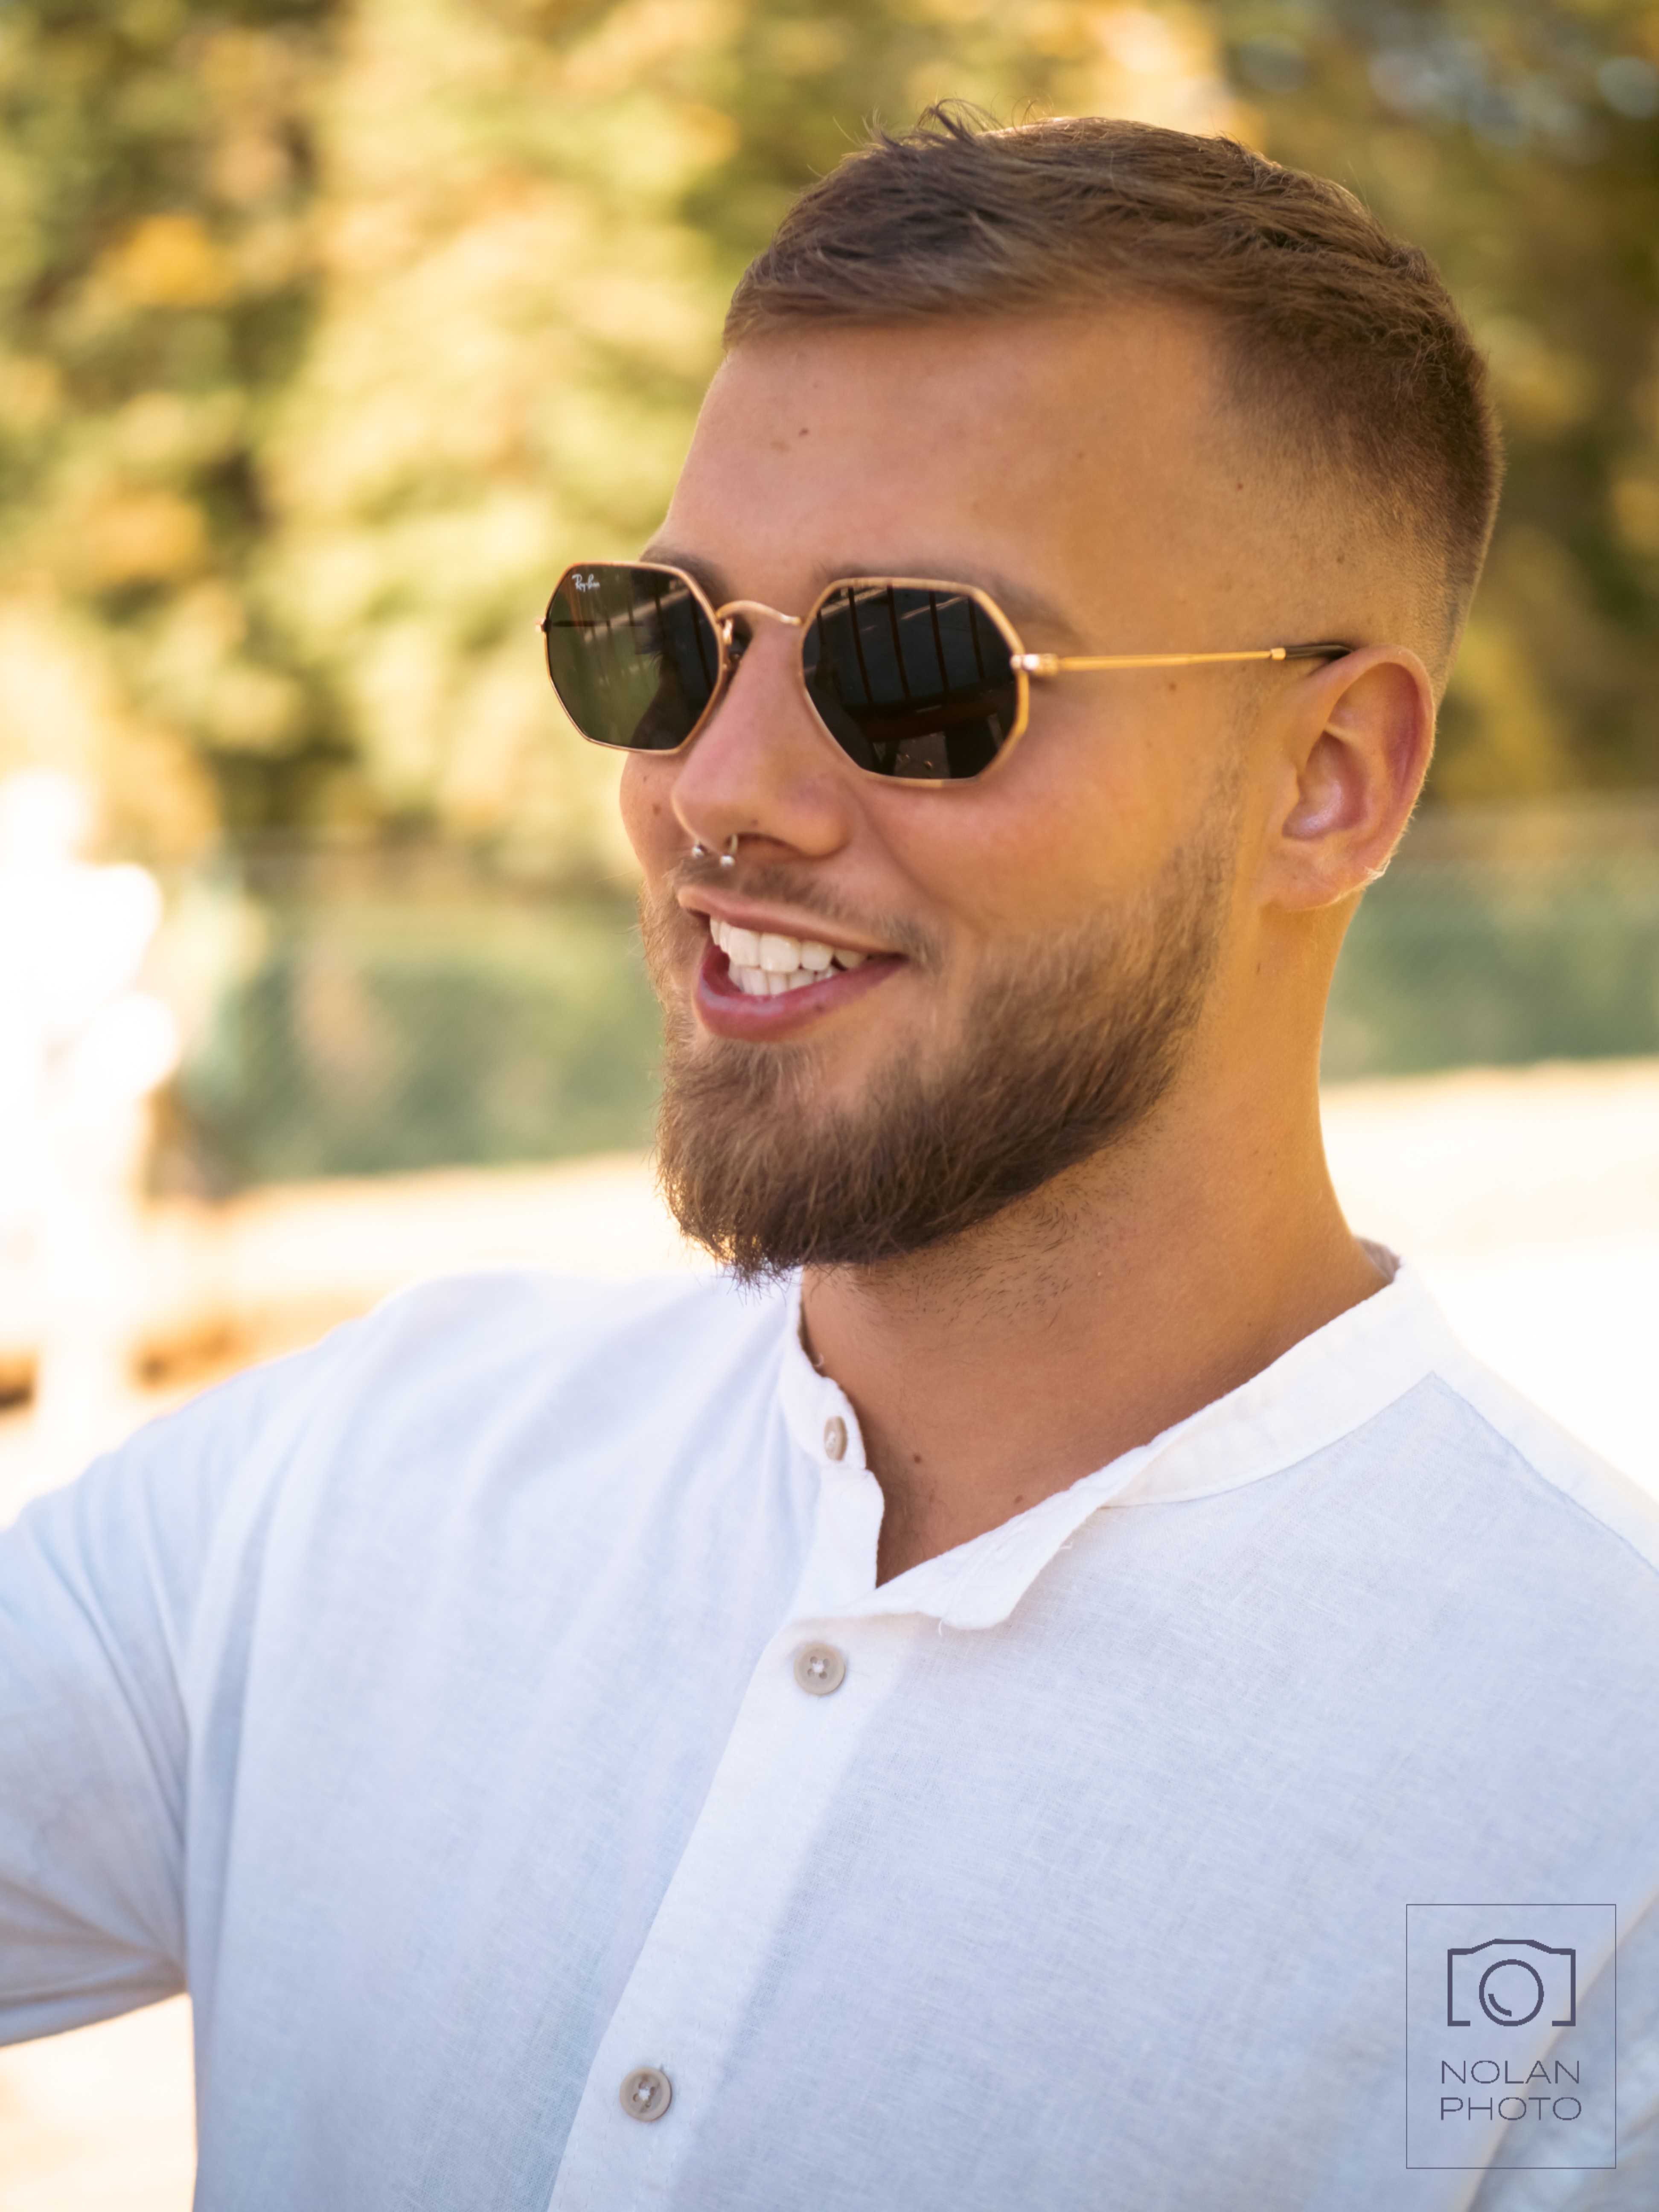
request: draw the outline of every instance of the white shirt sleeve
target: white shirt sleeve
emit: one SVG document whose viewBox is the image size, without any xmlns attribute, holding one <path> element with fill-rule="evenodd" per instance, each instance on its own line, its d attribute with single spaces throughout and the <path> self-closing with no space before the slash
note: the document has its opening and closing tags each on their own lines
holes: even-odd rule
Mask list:
<svg viewBox="0 0 1659 2212">
<path fill-rule="evenodd" d="M 332 1362 L 328 1349 L 250 1372 L 145 1429 L 67 1487 L 37 1499 L 0 1538 L 0 2044 L 52 2033 L 159 2000 L 185 1986 L 187 1797 L 205 1749 L 187 1722 L 186 1681 L 206 1589 L 243 1586 L 263 1516 L 249 1485 L 271 1422 L 289 1433 Z"/>
</svg>

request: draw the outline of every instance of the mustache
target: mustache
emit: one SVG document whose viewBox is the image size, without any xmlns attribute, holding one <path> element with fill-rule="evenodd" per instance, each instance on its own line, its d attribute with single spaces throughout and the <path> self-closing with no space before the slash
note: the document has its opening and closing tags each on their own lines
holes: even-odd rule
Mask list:
<svg viewBox="0 0 1659 2212">
<path fill-rule="evenodd" d="M 679 905 L 678 894 L 684 889 L 708 886 L 787 907 L 855 937 L 872 938 L 927 971 L 937 973 L 945 965 L 944 937 L 907 916 L 862 909 L 836 895 L 818 879 L 812 866 L 781 862 L 745 861 L 740 854 L 734 867 L 722 868 L 713 855 L 701 861 L 687 855 L 667 872 L 657 893 L 643 886 L 640 893 L 643 927 L 660 942 L 671 935 L 688 945 L 704 933 L 702 921 Z"/>
</svg>

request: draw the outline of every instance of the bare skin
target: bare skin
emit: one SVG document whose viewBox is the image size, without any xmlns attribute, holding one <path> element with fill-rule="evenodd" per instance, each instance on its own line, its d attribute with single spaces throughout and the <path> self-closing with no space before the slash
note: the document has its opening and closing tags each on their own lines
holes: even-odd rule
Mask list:
<svg viewBox="0 0 1659 2212">
<path fill-rule="evenodd" d="M 1042 324 L 981 321 L 776 337 L 738 350 L 716 379 L 654 556 L 697 566 L 716 591 L 799 614 L 830 577 L 887 573 L 986 583 L 1036 651 L 1211 651 L 1334 636 L 1362 647 L 1334 665 L 1066 676 L 1035 684 L 1030 731 L 987 778 L 939 792 L 861 776 L 817 726 L 799 684 L 796 634 L 764 620 L 722 707 L 686 753 L 628 760 L 623 815 L 649 882 L 666 884 L 695 842 L 741 841 L 730 885 L 691 884 L 678 893 L 689 912 L 883 951 L 899 916 L 946 949 L 936 974 L 904 961 L 796 1030 L 811 1053 L 811 1103 L 856 1097 L 895 1054 L 926 1056 L 957 1035 L 979 959 L 1131 903 L 1224 800 L 1236 816 L 1231 893 L 1218 969 L 1182 1077 L 1133 1139 L 1060 1177 L 969 1237 L 878 1269 L 811 1272 L 804 1288 L 809 1349 L 853 1401 L 885 1501 L 878 1571 L 884 1581 L 1001 1522 L 1226 1393 L 1381 1285 L 1343 1218 L 1324 1164 L 1316 1093 L 1320 1030 L 1333 964 L 1360 890 L 1394 849 L 1432 748 L 1435 691 L 1423 657 L 1440 658 L 1408 561 L 1374 537 L 1334 483 L 1291 484 L 1261 461 L 1251 428 L 1218 402 L 1214 337 L 1189 316 L 1143 307 Z M 803 866 L 843 923 L 744 895 L 745 861 Z M 682 987 L 708 1035 L 690 931 Z"/>
</svg>

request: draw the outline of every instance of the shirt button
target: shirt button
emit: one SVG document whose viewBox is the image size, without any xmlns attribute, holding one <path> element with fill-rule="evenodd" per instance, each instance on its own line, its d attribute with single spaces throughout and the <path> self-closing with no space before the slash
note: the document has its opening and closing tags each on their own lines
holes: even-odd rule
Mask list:
<svg viewBox="0 0 1659 2212">
<path fill-rule="evenodd" d="M 840 1462 L 844 1456 L 848 1443 L 848 1431 L 845 1421 L 840 1416 L 831 1416 L 825 1423 L 823 1434 L 823 1449 L 828 1458 L 834 1462 Z"/>
<path fill-rule="evenodd" d="M 844 1656 L 832 1645 L 816 1642 L 802 1647 L 794 1658 L 793 1671 L 797 1684 L 810 1695 L 824 1697 L 836 1691 L 846 1679 L 847 1663 Z"/>
<path fill-rule="evenodd" d="M 621 2084 L 620 2100 L 623 2109 L 632 2118 L 641 2122 L 657 2121 L 668 2109 L 672 2097 L 672 2085 L 666 2075 L 653 2068 L 641 2068 L 630 2072 Z"/>
</svg>

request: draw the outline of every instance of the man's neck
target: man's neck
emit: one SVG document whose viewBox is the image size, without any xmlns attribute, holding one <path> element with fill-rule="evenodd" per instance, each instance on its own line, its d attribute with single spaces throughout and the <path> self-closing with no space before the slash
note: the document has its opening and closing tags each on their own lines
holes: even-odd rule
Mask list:
<svg viewBox="0 0 1659 2212">
<path fill-rule="evenodd" d="M 885 1502 L 878 1566 L 884 1582 L 1023 1511 L 1246 1382 L 1301 1339 L 1382 1286 L 1381 1275 L 1347 1230 L 1328 1179 L 1313 1095 L 1265 1128 L 1250 1115 L 1177 1109 L 1126 1145 L 1068 1172 L 967 1237 L 874 1269 L 809 1272 L 803 1305 L 809 1351 L 852 1400 Z"/>
</svg>

